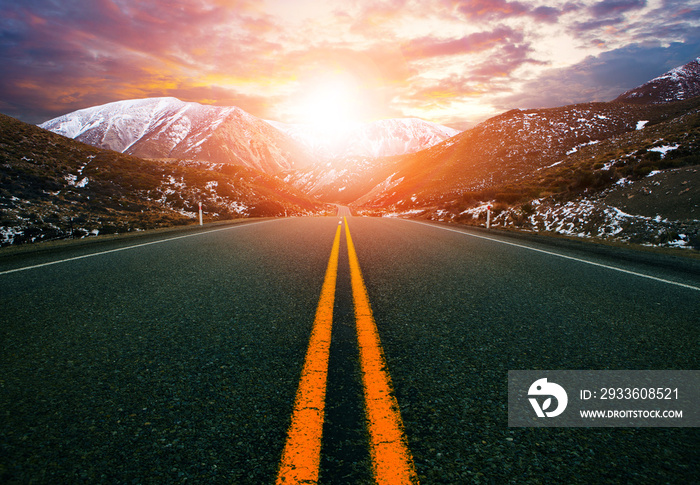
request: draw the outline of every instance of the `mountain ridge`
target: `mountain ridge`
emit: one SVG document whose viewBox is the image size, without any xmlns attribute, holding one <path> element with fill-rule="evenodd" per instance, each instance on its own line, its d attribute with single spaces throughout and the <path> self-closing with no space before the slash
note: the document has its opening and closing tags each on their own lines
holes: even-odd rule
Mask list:
<svg viewBox="0 0 700 485">
<path fill-rule="evenodd" d="M 432 146 L 458 134 L 458 130 L 417 118 L 393 118 L 364 123 L 349 123 L 329 128 L 322 125 L 288 124 L 267 120 L 271 125 L 284 132 L 309 149 L 321 164 L 333 160 L 354 157 L 381 157 L 413 153 Z"/>
<path fill-rule="evenodd" d="M 700 57 L 697 58 L 683 65 L 670 70 L 663 74 L 633 89 L 626 91 L 613 101 L 646 104 L 655 104 L 686 100 L 700 95 L 700 84 L 698 80 L 700 76 Z"/>
<path fill-rule="evenodd" d="M 96 146 L 144 158 L 182 158 L 221 163 L 231 163 L 250 167 L 271 174 L 296 167 L 302 167 L 309 163 L 306 151 L 292 139 L 261 120 L 237 107 L 222 107 L 183 102 L 176 98 L 164 97 L 119 101 L 76 111 L 42 123 L 38 127 Z"/>
<path fill-rule="evenodd" d="M 39 127 L 95 146 L 146 158 L 185 158 L 216 163 L 230 163 L 246 166 L 272 174 L 306 167 L 315 162 L 351 156 L 384 156 L 418 151 L 457 134 L 456 130 L 418 119 L 395 119 L 366 123 L 356 123 L 329 131 L 327 127 L 288 124 L 260 119 L 235 106 L 222 107 L 182 101 L 172 97 L 163 97 L 119 101 L 76 111 L 44 122 Z"/>
<path fill-rule="evenodd" d="M 287 180 L 308 193 L 321 194 L 328 199 L 347 202 L 344 194 L 366 192 L 351 202 L 359 208 L 393 211 L 395 205 L 419 206 L 432 204 L 467 192 L 472 194 L 488 187 L 513 183 L 528 173 L 544 169 L 550 165 L 559 163 L 582 148 L 627 133 L 633 132 L 681 115 L 693 108 L 693 104 L 633 102 L 619 101 L 588 103 L 541 109 L 513 109 L 493 117 L 451 138 L 419 152 L 378 161 L 374 170 L 366 161 L 360 171 L 352 161 L 344 171 L 336 164 L 328 164 L 326 171 L 316 165 L 286 176 Z M 678 80 L 683 80 L 683 93 L 700 92 L 700 57 L 641 86 L 646 86 L 653 82 L 658 92 L 663 82 L 668 85 L 662 92 L 674 92 L 681 99 Z M 327 175 L 329 171 L 342 175 L 342 183 Z M 356 175 L 354 180 L 347 175 L 353 168 Z M 373 180 L 376 186 L 368 187 L 367 180 Z"/>
</svg>

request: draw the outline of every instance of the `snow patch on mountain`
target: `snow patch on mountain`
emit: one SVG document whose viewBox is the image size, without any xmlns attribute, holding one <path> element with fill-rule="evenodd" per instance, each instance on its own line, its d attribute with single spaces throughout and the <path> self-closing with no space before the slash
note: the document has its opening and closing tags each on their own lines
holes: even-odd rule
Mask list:
<svg viewBox="0 0 700 485">
<path fill-rule="evenodd" d="M 123 152 L 145 135 L 149 129 L 166 119 L 180 116 L 186 103 L 174 98 L 163 97 L 120 101 L 79 110 L 48 121 L 38 126 L 70 138 L 77 139 L 86 143 L 116 151 Z"/>
<path fill-rule="evenodd" d="M 189 146 L 200 145 L 213 133 L 230 114 L 237 111 L 243 114 L 243 110 L 233 107 L 208 106 L 190 102 L 185 102 L 173 97 L 152 98 L 120 101 L 75 111 L 44 123 L 38 126 L 67 137 L 76 139 L 98 147 L 128 153 L 130 148 L 149 134 L 157 131 L 163 134 L 158 138 L 170 151 L 189 137 L 194 137 L 195 141 L 189 141 Z"/>
</svg>

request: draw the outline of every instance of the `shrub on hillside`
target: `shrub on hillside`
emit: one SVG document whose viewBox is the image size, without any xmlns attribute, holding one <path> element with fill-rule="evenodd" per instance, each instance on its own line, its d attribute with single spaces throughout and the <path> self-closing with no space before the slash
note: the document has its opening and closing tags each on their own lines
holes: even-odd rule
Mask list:
<svg viewBox="0 0 700 485">
<path fill-rule="evenodd" d="M 282 216 L 286 213 L 283 205 L 275 201 L 266 200 L 259 203 L 252 207 L 249 212 L 250 217 L 273 217 Z"/>
<path fill-rule="evenodd" d="M 495 197 L 496 201 L 501 202 L 507 204 L 512 204 L 519 201 L 524 198 L 524 194 L 520 192 L 514 191 L 510 191 L 508 192 L 502 192 L 496 193 Z"/>
</svg>

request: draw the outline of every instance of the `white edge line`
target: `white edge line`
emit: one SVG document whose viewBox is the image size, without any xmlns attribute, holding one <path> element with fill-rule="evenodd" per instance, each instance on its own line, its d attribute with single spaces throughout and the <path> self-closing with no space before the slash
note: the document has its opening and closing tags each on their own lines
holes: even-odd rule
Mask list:
<svg viewBox="0 0 700 485">
<path fill-rule="evenodd" d="M 0 271 L 0 276 L 3 275 L 53 265 L 112 253 L 157 244 L 190 237 L 199 236 L 232 229 L 260 224 L 273 221 L 270 220 L 264 221 L 253 222 L 246 224 L 236 224 L 228 227 L 174 237 L 128 246 L 84 255 L 45 263 L 2 271 Z"/>
<path fill-rule="evenodd" d="M 700 287 L 690 285 L 660 278 L 649 275 L 591 261 L 561 254 L 528 246 L 474 234 L 467 232 L 441 226 L 408 219 L 403 220 L 411 222 L 468 236 L 500 243 L 525 249 L 583 263 L 608 269 L 628 274 L 682 287 L 698 291 L 700 291 Z"/>
</svg>

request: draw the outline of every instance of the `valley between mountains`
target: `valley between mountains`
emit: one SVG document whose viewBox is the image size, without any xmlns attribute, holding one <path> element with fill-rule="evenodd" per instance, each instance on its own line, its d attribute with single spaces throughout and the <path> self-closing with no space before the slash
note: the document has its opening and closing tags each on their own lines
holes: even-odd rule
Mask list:
<svg viewBox="0 0 700 485">
<path fill-rule="evenodd" d="M 334 214 L 336 202 L 348 206 L 358 215 L 418 218 L 484 226 L 490 206 L 492 227 L 681 248 L 700 249 L 700 57 L 609 101 L 543 109 L 509 110 L 462 132 L 418 119 L 398 119 L 331 127 L 286 124 L 260 119 L 236 107 L 207 106 L 167 97 L 122 101 L 76 111 L 34 127 L 0 114 L 0 243 L 4 246 L 46 240 L 135 231 L 197 222 L 198 204 L 202 202 L 205 222 L 246 217 L 273 217 Z"/>
</svg>

